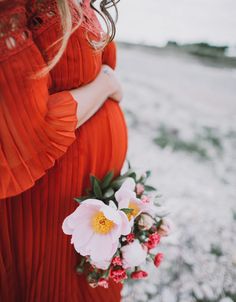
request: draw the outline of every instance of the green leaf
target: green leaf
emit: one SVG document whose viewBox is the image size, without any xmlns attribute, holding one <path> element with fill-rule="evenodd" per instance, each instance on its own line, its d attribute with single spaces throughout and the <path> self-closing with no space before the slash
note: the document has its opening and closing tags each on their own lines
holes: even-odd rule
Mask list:
<svg viewBox="0 0 236 302">
<path fill-rule="evenodd" d="M 80 203 L 84 200 L 79 198 L 78 198 L 74 198 L 75 201 L 79 203 Z"/>
<path fill-rule="evenodd" d="M 145 185 L 145 191 L 156 191 L 156 188 L 153 187 L 148 185 Z"/>
<path fill-rule="evenodd" d="M 151 176 L 151 171 L 149 170 L 145 172 L 147 173 L 146 174 L 147 178 Z"/>
<path fill-rule="evenodd" d="M 94 176 L 92 175 L 88 176 L 90 177 L 90 182 L 92 187 L 93 187 L 94 181 Z"/>
<path fill-rule="evenodd" d="M 104 197 L 107 198 L 111 198 L 114 194 L 115 193 L 113 189 L 111 188 L 110 188 L 104 193 Z"/>
<path fill-rule="evenodd" d="M 94 183 L 95 179 L 100 185 L 100 180 L 95 176 L 94 175 L 90 175 L 90 181 L 93 188 Z"/>
<path fill-rule="evenodd" d="M 109 171 L 103 179 L 102 182 L 101 186 L 103 190 L 104 189 L 107 188 L 110 184 L 113 178 L 114 174 L 114 173 L 113 171 Z"/>
<path fill-rule="evenodd" d="M 131 165 L 129 160 L 127 160 L 128 166 L 129 171 L 131 169 Z"/>
<path fill-rule="evenodd" d="M 110 188 L 119 189 L 123 183 L 125 179 L 126 178 L 118 178 L 112 182 L 110 186 L 112 187 Z"/>
<path fill-rule="evenodd" d="M 130 208 L 124 208 L 120 210 L 123 211 L 125 214 L 129 214 L 133 212 L 134 210 Z"/>
<path fill-rule="evenodd" d="M 121 176 L 124 177 L 132 177 L 129 175 L 135 174 L 136 176 L 135 170 L 133 169 L 129 169 L 126 173 Z"/>
<path fill-rule="evenodd" d="M 97 179 L 95 177 L 93 180 L 93 190 L 96 197 L 100 199 L 102 198 L 102 191 L 100 187 L 100 185 Z"/>
</svg>

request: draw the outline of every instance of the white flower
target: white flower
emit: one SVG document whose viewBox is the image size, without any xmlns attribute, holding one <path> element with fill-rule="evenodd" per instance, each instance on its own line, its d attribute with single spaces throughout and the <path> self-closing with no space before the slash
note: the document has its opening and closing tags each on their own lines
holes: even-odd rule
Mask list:
<svg viewBox="0 0 236 302">
<path fill-rule="evenodd" d="M 151 202 L 147 203 L 146 201 L 144 202 L 138 198 L 136 197 L 135 188 L 136 185 L 134 179 L 129 177 L 124 182 L 120 188 L 115 194 L 115 198 L 118 203 L 118 205 L 119 209 L 126 208 L 132 209 L 133 211 L 131 214 L 127 214 L 128 217 L 130 221 L 134 218 L 138 216 L 141 212 L 146 212 L 148 213 L 152 211 L 152 204 Z"/>
<path fill-rule="evenodd" d="M 105 205 L 102 201 L 94 199 L 87 199 L 71 214 L 64 220 L 62 227 L 65 234 L 72 235 L 71 243 L 74 244 L 75 250 L 83 256 L 90 256 L 92 262 L 98 267 L 104 268 L 111 259 L 117 250 L 119 245 L 119 240 L 120 236 L 129 234 L 131 230 L 130 224 L 127 217 L 124 212 L 109 206 Z"/>
<path fill-rule="evenodd" d="M 147 255 L 147 250 L 141 245 L 137 239 L 131 243 L 122 247 L 121 249 L 122 255 L 123 266 L 125 269 L 130 268 L 141 265 L 142 264 L 145 262 Z"/>
</svg>

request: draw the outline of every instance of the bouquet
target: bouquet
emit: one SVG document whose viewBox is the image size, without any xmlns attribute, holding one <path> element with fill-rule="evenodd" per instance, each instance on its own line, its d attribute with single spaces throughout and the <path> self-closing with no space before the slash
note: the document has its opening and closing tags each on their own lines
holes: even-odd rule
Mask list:
<svg viewBox="0 0 236 302">
<path fill-rule="evenodd" d="M 156 215 L 154 210 L 156 206 L 154 200 L 160 196 L 151 197 L 149 194 L 157 189 L 145 183 L 150 175 L 150 171 L 147 171 L 138 178 L 136 174 L 129 165 L 128 171 L 124 174 L 114 179 L 113 172 L 109 172 L 102 180 L 90 175 L 91 189 L 87 190 L 87 195 L 80 198 L 74 198 L 80 204 L 75 211 L 64 219 L 62 227 L 64 233 L 71 236 L 71 244 L 73 244 L 76 251 L 82 256 L 81 261 L 77 267 L 77 272 L 85 274 L 89 283 L 92 287 L 101 286 L 107 288 L 109 277 L 118 283 L 123 283 L 127 279 L 139 279 L 146 278 L 149 274 L 140 267 L 148 261 L 152 261 L 157 268 L 163 259 L 163 254 L 160 252 L 154 254 L 153 250 L 160 242 L 162 236 L 167 236 L 170 231 L 170 223 L 161 215 Z"/>
</svg>

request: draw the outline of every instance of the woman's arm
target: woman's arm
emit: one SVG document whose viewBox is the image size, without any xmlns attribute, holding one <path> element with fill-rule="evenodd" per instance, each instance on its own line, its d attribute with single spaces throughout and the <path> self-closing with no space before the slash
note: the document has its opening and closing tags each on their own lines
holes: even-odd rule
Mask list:
<svg viewBox="0 0 236 302">
<path fill-rule="evenodd" d="M 77 127 L 79 127 L 84 123 L 97 112 L 97 111 L 103 104 L 106 99 L 110 97 L 116 101 L 121 101 L 123 95 L 121 86 L 119 82 L 113 69 L 106 65 L 102 65 L 101 70 L 96 79 L 92 82 L 84 86 L 70 91 L 73 97 L 78 103 L 77 110 L 77 114 L 78 122 Z"/>
</svg>

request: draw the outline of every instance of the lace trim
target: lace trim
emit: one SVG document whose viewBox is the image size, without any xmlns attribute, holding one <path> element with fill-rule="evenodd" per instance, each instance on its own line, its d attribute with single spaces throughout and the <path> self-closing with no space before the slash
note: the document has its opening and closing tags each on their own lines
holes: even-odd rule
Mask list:
<svg viewBox="0 0 236 302">
<path fill-rule="evenodd" d="M 46 1 L 48 0 L 34 0 L 29 4 L 27 8 L 28 14 L 28 26 L 31 30 L 37 36 L 46 29 L 53 24 L 60 22 L 60 17 L 57 6 L 57 2 L 54 0 Z M 82 27 L 96 36 L 100 38 L 102 31 L 100 24 L 94 12 L 90 7 L 90 1 L 86 0 L 81 3 L 83 11 L 83 18 L 82 22 L 80 26 Z M 73 0 L 68 0 L 71 12 L 72 17 L 72 21 L 74 26 L 80 22 L 81 18 L 80 14 L 76 6 L 73 2 Z"/>
<path fill-rule="evenodd" d="M 1 15 L 0 13 L 0 60 L 4 59 L 9 56 L 18 52 L 23 48 L 27 46 L 32 42 L 31 37 L 31 33 L 26 27 L 26 18 L 25 11 L 24 7 L 14 7 L 4 15 L 4 11 Z"/>
<path fill-rule="evenodd" d="M 17 6 L 13 6 L 8 9 L 6 13 L 0 11 L 0 61 L 20 51 L 32 43 L 32 36 L 31 32 L 33 32 L 36 36 L 53 24 L 57 22 L 60 23 L 60 17 L 58 11 L 56 0 L 45 1 L 47 0 L 31 0 L 26 10 L 23 3 Z M 104 33 L 94 11 L 90 7 L 90 1 L 86 0 L 81 3 L 83 11 L 83 19 L 80 26 L 97 38 L 100 39 Z M 79 24 L 81 18 L 77 8 L 74 4 L 72 0 L 68 0 L 71 10 L 73 25 Z"/>
</svg>

